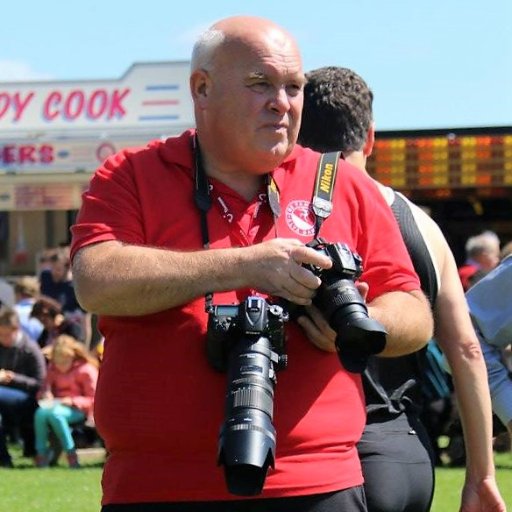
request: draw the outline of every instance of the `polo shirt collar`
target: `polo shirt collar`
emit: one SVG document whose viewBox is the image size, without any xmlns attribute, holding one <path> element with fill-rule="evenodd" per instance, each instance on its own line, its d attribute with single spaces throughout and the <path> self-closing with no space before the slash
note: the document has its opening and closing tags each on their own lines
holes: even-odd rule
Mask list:
<svg viewBox="0 0 512 512">
<path fill-rule="evenodd" d="M 193 160 L 192 143 L 196 130 L 190 128 L 177 137 L 172 137 L 164 141 L 160 149 L 161 158 L 168 163 L 189 168 L 193 168 Z M 299 154 L 305 149 L 296 144 L 290 153 L 279 166 L 274 169 L 271 173 L 277 187 L 279 191 L 283 187 L 286 172 L 289 167 L 293 165 Z"/>
</svg>

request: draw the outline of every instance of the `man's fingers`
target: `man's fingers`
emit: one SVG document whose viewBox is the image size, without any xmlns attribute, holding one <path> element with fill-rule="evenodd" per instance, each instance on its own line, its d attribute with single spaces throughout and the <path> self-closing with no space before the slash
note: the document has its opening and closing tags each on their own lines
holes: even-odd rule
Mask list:
<svg viewBox="0 0 512 512">
<path fill-rule="evenodd" d="M 321 279 L 308 269 L 301 266 L 297 264 L 290 267 L 290 276 L 300 287 L 305 288 L 309 290 L 314 292 L 321 284 Z"/>
<path fill-rule="evenodd" d="M 301 265 L 312 265 L 318 267 L 322 269 L 326 269 L 331 268 L 332 264 L 332 260 L 324 254 L 309 247 L 304 246 L 300 246 L 292 251 L 291 255 L 294 261 Z"/>
<path fill-rule="evenodd" d="M 306 315 L 302 315 L 297 319 L 297 323 L 302 327 L 308 338 L 316 347 L 324 351 L 331 352 L 336 352 L 336 350 L 334 342 L 331 338 L 318 328 L 318 326 Z"/>
<path fill-rule="evenodd" d="M 321 331 L 329 331 L 330 329 L 329 323 L 320 310 L 315 306 L 311 306 L 306 308 L 307 313 L 311 319 Z M 335 335 L 334 331 L 332 331 L 332 338 L 334 342 Z"/>
</svg>

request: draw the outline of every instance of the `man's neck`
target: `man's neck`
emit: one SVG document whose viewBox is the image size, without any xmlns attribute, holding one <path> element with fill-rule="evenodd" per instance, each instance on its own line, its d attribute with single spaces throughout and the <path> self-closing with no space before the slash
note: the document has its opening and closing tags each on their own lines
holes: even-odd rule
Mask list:
<svg viewBox="0 0 512 512">
<path fill-rule="evenodd" d="M 368 175 L 366 167 L 367 158 L 362 151 L 356 151 L 345 155 L 345 160 L 349 163 L 363 172 Z M 394 199 L 394 195 L 392 189 L 381 184 L 381 183 L 374 179 L 375 183 L 388 204 L 391 205 Z"/>
<path fill-rule="evenodd" d="M 250 172 L 226 169 L 217 165 L 202 154 L 204 170 L 208 176 L 214 178 L 227 186 L 239 194 L 248 201 L 250 201 L 259 193 L 263 180 L 263 176 L 261 175 L 249 173 Z"/>
<path fill-rule="evenodd" d="M 345 160 L 352 165 L 357 168 L 366 173 L 367 173 L 366 168 L 366 158 L 362 151 L 353 151 L 353 152 L 345 154 Z"/>
</svg>

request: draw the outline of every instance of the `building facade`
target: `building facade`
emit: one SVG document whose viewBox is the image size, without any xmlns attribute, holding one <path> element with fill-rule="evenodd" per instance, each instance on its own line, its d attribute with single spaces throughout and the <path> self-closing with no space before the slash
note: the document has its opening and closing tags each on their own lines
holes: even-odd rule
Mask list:
<svg viewBox="0 0 512 512">
<path fill-rule="evenodd" d="M 30 273 L 36 270 L 38 256 L 43 249 L 69 244 L 70 238 L 69 228 L 80 205 L 81 195 L 86 188 L 93 172 L 108 156 L 125 147 L 145 145 L 150 140 L 177 134 L 194 125 L 192 104 L 189 92 L 189 62 L 135 63 L 120 79 L 110 80 L 22 82 L 0 83 L 0 275 Z"/>
</svg>

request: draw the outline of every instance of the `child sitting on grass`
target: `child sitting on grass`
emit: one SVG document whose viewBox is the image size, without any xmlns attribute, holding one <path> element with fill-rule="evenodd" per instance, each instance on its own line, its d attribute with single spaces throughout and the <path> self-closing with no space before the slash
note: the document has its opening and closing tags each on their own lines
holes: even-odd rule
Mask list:
<svg viewBox="0 0 512 512">
<path fill-rule="evenodd" d="M 73 468 L 79 468 L 79 464 L 70 425 L 84 420 L 92 414 L 94 397 L 98 373 L 98 361 L 88 354 L 84 345 L 69 335 L 60 335 L 56 339 L 49 354 L 50 361 L 47 376 L 40 393 L 40 406 L 34 415 L 36 455 L 35 463 L 37 467 L 47 467 L 51 461 L 52 455 L 49 446 L 49 440 L 50 428 L 54 432 L 66 454 L 69 466 Z"/>
</svg>

